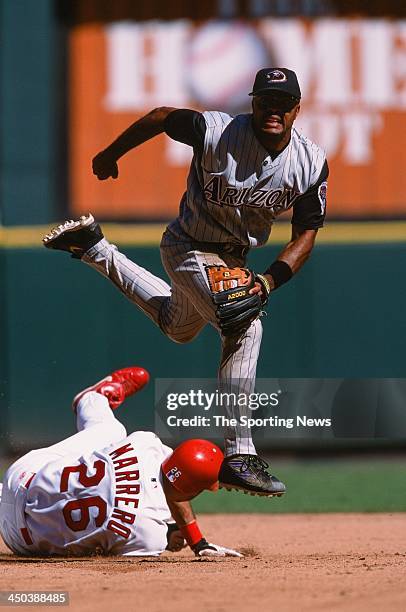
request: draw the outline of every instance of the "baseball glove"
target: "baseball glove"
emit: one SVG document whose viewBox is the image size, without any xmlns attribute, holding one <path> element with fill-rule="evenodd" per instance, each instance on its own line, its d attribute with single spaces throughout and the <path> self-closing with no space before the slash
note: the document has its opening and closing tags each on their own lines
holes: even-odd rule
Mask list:
<svg viewBox="0 0 406 612">
<path fill-rule="evenodd" d="M 238 335 L 245 331 L 256 318 L 260 316 L 269 294 L 269 283 L 246 268 L 229 268 L 222 266 L 207 265 L 206 270 L 209 286 L 211 290 L 213 300 L 217 307 L 216 316 L 223 335 L 228 336 Z M 250 295 L 249 291 L 254 287 L 256 282 L 261 282 L 263 299 L 257 294 Z"/>
</svg>

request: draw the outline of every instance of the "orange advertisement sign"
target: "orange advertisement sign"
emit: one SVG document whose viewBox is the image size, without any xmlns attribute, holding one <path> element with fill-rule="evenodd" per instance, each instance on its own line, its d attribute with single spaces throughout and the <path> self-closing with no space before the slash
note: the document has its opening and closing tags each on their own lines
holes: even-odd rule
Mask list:
<svg viewBox="0 0 406 612">
<path fill-rule="evenodd" d="M 119 161 L 119 176 L 117 180 L 98 181 L 91 173 L 91 158 L 139 117 L 158 106 L 218 110 L 236 114 L 250 110 L 249 92 L 257 69 L 267 66 L 286 66 L 297 71 L 303 96 L 297 127 L 307 136 L 325 148 L 330 166 L 328 207 L 331 215 L 337 217 L 398 217 L 406 215 L 406 192 L 404 135 L 406 131 L 406 21 L 321 19 L 311 22 L 294 19 L 265 19 L 255 22 L 209 22 L 198 24 L 186 20 L 167 22 L 116 23 L 109 25 L 84 25 L 73 29 L 70 38 L 70 152 L 72 213 L 81 213 L 90 210 L 107 219 L 170 219 L 177 213 L 192 153 L 190 148 L 162 134 L 130 152 Z"/>
</svg>

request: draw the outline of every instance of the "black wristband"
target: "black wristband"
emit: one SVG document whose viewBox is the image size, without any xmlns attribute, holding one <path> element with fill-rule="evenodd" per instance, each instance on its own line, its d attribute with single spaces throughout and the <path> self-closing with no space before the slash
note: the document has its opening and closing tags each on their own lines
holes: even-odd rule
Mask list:
<svg viewBox="0 0 406 612">
<path fill-rule="evenodd" d="M 263 274 L 270 274 L 274 281 L 275 289 L 282 285 L 290 280 L 293 275 L 291 267 L 285 262 L 281 260 L 275 260 Z"/>
</svg>

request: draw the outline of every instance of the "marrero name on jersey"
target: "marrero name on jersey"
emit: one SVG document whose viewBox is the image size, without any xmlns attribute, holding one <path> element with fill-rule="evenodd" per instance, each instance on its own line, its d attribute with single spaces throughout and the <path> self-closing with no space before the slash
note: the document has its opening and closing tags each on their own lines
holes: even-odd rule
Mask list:
<svg viewBox="0 0 406 612">
<path fill-rule="evenodd" d="M 256 369 L 262 337 L 261 314 L 273 292 L 291 279 L 301 268 L 312 252 L 318 231 L 325 219 L 328 166 L 323 150 L 292 127 L 300 109 L 301 93 L 296 74 L 287 68 L 264 68 L 257 73 L 252 92 L 252 112 L 234 117 L 219 111 L 198 112 L 191 109 L 157 108 L 134 123 L 93 159 L 93 173 L 101 180 L 118 177 L 118 160 L 128 152 L 158 134 L 165 132 L 172 138 L 193 147 L 194 154 L 187 181 L 187 188 L 181 200 L 178 217 L 168 225 L 161 242 L 161 259 L 171 285 L 129 259 L 104 237 L 100 227 L 91 214 L 61 224 L 43 238 L 45 247 L 67 251 L 105 276 L 155 323 L 173 342 L 184 343 L 193 340 L 208 322 L 220 333 L 222 351 L 219 372 L 219 386 L 221 390 L 250 395 L 255 391 Z M 285 485 L 267 471 L 267 464 L 257 455 L 250 428 L 242 425 L 241 416 L 250 417 L 248 407 L 235 404 L 225 407 L 227 421 L 238 425 L 225 427 L 225 457 L 219 476 L 222 486 L 255 494 L 274 496 L 285 493 Z M 265 245 L 275 219 L 289 208 L 292 212 L 292 236 L 273 263 L 260 275 L 246 268 L 248 250 Z"/>
<path fill-rule="evenodd" d="M 188 501 L 205 489 L 218 490 L 218 473 L 224 456 L 218 447 L 204 440 L 188 440 L 172 451 L 152 432 L 138 431 L 127 436 L 125 429 L 112 412 L 125 398 L 141 389 L 150 378 L 144 369 L 133 367 L 119 370 L 78 395 L 73 403 L 77 419 L 78 433 L 50 447 L 32 451 L 15 462 L 4 475 L 0 506 L 0 532 L 7 546 L 19 555 L 41 555 L 82 556 L 96 553 L 133 556 L 157 556 L 165 550 L 179 551 L 186 540 L 196 555 L 241 556 L 235 551 L 208 543 L 202 536 Z"/>
</svg>

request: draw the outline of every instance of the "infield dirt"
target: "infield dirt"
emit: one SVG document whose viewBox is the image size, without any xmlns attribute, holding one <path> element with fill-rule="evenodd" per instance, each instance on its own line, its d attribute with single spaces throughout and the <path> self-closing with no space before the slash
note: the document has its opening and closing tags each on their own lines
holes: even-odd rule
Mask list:
<svg viewBox="0 0 406 612">
<path fill-rule="evenodd" d="M 377 514 L 318 514 L 292 515 L 236 514 L 199 516 L 200 525 L 208 540 L 243 551 L 246 556 L 240 559 L 197 560 L 188 549 L 176 554 L 167 553 L 159 558 L 111 558 L 103 557 L 67 559 L 54 558 L 48 559 L 20 558 L 8 553 L 5 545 L 1 544 L 0 590 L 53 590 L 70 591 L 69 609 L 76 612 L 123 610 L 144 610 L 148 612 L 202 611 L 211 612 L 270 610 L 294 611 L 327 610 L 369 611 L 405 611 L 406 604 L 406 513 Z"/>
</svg>

